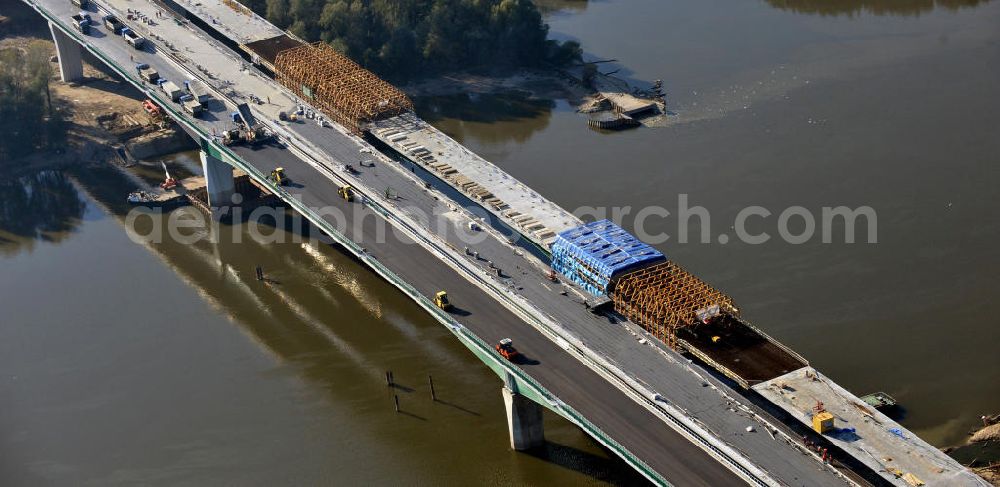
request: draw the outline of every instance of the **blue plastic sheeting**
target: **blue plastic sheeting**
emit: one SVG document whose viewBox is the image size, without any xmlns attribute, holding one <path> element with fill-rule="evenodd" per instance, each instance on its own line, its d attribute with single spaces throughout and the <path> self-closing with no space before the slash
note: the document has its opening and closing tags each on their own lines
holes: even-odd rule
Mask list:
<svg viewBox="0 0 1000 487">
<path fill-rule="evenodd" d="M 608 220 L 601 220 L 561 232 L 551 246 L 552 254 L 552 268 L 559 272 L 594 295 L 606 295 L 612 279 L 624 272 L 642 265 L 665 260 L 664 255 L 626 231 Z"/>
</svg>

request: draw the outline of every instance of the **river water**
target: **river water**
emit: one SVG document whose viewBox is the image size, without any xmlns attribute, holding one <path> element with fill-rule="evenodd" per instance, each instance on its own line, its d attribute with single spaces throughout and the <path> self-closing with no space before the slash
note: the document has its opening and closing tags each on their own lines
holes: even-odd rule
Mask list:
<svg viewBox="0 0 1000 487">
<path fill-rule="evenodd" d="M 996 297 L 999 165 L 1000 3 L 907 1 L 770 2 L 637 0 L 629 2 L 545 2 L 554 37 L 579 39 L 592 59 L 618 59 L 602 66 L 641 86 L 662 78 L 671 114 L 664 126 L 617 133 L 594 133 L 564 99 L 527 99 L 521 94 L 417 100 L 421 111 L 438 126 L 564 207 L 661 205 L 676 215 L 679 193 L 711 212 L 711 243 L 679 243 L 677 219 L 647 219 L 645 231 L 674 236 L 657 246 L 675 260 L 733 296 L 747 318 L 807 357 L 814 365 L 855 393 L 885 390 L 906 406 L 902 423 L 938 446 L 959 443 L 980 414 L 997 411 L 1000 400 L 1000 366 L 994 337 L 999 307 Z M 277 231 L 278 244 L 258 245 L 242 232 L 222 231 L 218 242 L 136 244 L 125 235 L 123 197 L 135 184 L 113 170 L 94 167 L 58 173 L 40 172 L 0 180 L 0 485 L 87 484 L 623 484 L 637 482 L 635 474 L 566 422 L 547 414 L 547 449 L 535 455 L 515 454 L 508 449 L 499 381 L 453 338 L 396 291 L 334 248 L 299 243 L 301 234 Z M 877 243 L 785 243 L 776 237 L 759 246 L 737 241 L 730 228 L 741 208 L 758 204 L 774 214 L 756 221 L 756 230 L 777 234 L 776 216 L 787 207 L 870 206 L 877 211 Z M 198 166 L 190 153 L 167 158 L 174 168 Z M 384 371 L 392 369 L 400 388 L 385 387 Z M 427 375 L 432 375 L 440 402 L 430 402 Z M 256 265 L 264 267 L 269 284 L 252 278 Z M 402 414 L 393 412 L 392 394 L 400 396 Z M 157 178 L 155 167 L 133 173 Z"/>
</svg>

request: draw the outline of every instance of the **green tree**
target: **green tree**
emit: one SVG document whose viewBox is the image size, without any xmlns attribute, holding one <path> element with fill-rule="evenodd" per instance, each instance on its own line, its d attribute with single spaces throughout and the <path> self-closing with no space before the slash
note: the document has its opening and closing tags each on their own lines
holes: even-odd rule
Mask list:
<svg viewBox="0 0 1000 487">
<path fill-rule="evenodd" d="M 61 114 L 53 107 L 49 85 L 53 73 L 49 60 L 49 48 L 39 40 L 30 44 L 23 50 L 12 48 L 0 50 L 0 160 L 26 155 L 36 150 L 55 146 L 64 140 L 65 124 Z"/>
<path fill-rule="evenodd" d="M 263 15 L 270 21 L 279 27 L 286 28 L 290 25 L 292 20 L 289 14 L 289 6 L 287 0 L 265 0 L 265 12 L 258 12 L 258 14 Z M 256 1 L 246 6 L 252 8 Z M 247 0 L 240 0 L 245 3 Z"/>
<path fill-rule="evenodd" d="M 564 65 L 579 61 L 582 52 L 578 43 L 547 40 L 548 29 L 534 3 L 529 0 L 243 0 L 246 5 L 256 10 L 274 23 L 309 41 L 323 41 L 379 75 L 397 81 L 454 70 L 479 69 L 515 66 Z"/>
</svg>

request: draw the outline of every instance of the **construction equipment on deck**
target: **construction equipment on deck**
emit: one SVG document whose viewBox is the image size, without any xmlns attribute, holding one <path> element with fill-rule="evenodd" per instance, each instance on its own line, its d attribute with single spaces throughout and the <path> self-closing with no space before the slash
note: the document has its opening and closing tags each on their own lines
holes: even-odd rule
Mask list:
<svg viewBox="0 0 1000 487">
<path fill-rule="evenodd" d="M 171 81 L 161 78 L 158 82 L 161 90 L 174 102 L 178 102 L 183 94 L 183 92 L 176 84 Z"/>
<path fill-rule="evenodd" d="M 105 27 L 111 32 L 116 35 L 120 35 L 122 31 L 125 27 L 124 24 L 113 15 L 109 14 L 104 16 L 103 19 Z"/>
<path fill-rule="evenodd" d="M 147 64 L 145 63 L 136 63 L 136 69 L 137 73 L 142 80 L 148 83 L 156 84 L 160 77 L 157 71 Z"/>
<path fill-rule="evenodd" d="M 183 94 L 179 100 L 184 110 L 185 111 L 193 116 L 197 117 L 201 114 L 203 110 L 203 106 L 197 100 L 193 95 L 187 94 Z"/>
<path fill-rule="evenodd" d="M 82 11 L 74 15 L 70 18 L 73 20 L 73 26 L 84 35 L 89 35 L 90 31 L 91 17 L 85 12 Z"/>
<path fill-rule="evenodd" d="M 354 193 L 353 189 L 350 185 L 346 185 L 339 188 L 338 192 L 343 199 L 348 202 L 353 201 L 354 197 Z"/>
<path fill-rule="evenodd" d="M 447 291 L 439 291 L 434 298 L 434 304 L 439 308 L 443 310 L 449 310 L 452 306 L 448 299 Z"/>
<path fill-rule="evenodd" d="M 278 167 L 270 172 L 269 176 L 269 180 L 281 186 L 288 185 L 289 181 L 288 177 L 285 175 L 285 171 L 283 167 Z"/>
<path fill-rule="evenodd" d="M 137 50 L 141 50 L 145 44 L 145 39 L 129 28 L 126 27 L 121 30 L 121 33 L 125 42 Z"/>
<path fill-rule="evenodd" d="M 513 361 L 521 354 L 513 347 L 511 338 L 503 338 L 495 347 L 496 351 L 502 356 L 509 361 Z"/>
<path fill-rule="evenodd" d="M 813 407 L 814 414 L 812 420 L 813 431 L 822 434 L 835 429 L 834 416 L 826 410 L 822 402 L 817 401 L 817 405 Z"/>
<path fill-rule="evenodd" d="M 242 103 L 237 106 L 237 111 L 231 114 L 232 122 L 236 125 L 235 128 L 228 130 L 223 133 L 223 143 L 228 146 L 237 143 L 244 142 L 253 145 L 257 145 L 270 139 L 271 135 L 256 119 L 252 114 L 247 103 Z"/>
</svg>

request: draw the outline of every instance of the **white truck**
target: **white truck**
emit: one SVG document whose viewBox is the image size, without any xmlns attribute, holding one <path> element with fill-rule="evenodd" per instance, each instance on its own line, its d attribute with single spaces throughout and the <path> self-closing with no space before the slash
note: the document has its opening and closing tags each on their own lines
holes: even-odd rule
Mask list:
<svg viewBox="0 0 1000 487">
<path fill-rule="evenodd" d="M 122 28 L 122 35 L 126 42 L 130 45 L 135 49 L 141 49 L 145 42 L 144 38 L 140 36 L 129 28 Z"/>
<path fill-rule="evenodd" d="M 89 35 L 90 31 L 91 17 L 86 12 L 81 12 L 77 14 L 72 16 L 71 18 L 73 21 L 73 26 L 84 35 Z"/>
<path fill-rule="evenodd" d="M 161 90 L 165 93 L 170 97 L 173 102 L 178 102 L 184 93 L 176 84 L 170 81 L 165 80 L 160 84 Z"/>
<path fill-rule="evenodd" d="M 196 79 L 188 81 L 185 81 L 185 86 L 193 97 L 201 104 L 205 106 L 211 98 L 211 93 L 207 85 L 203 81 Z"/>
</svg>

